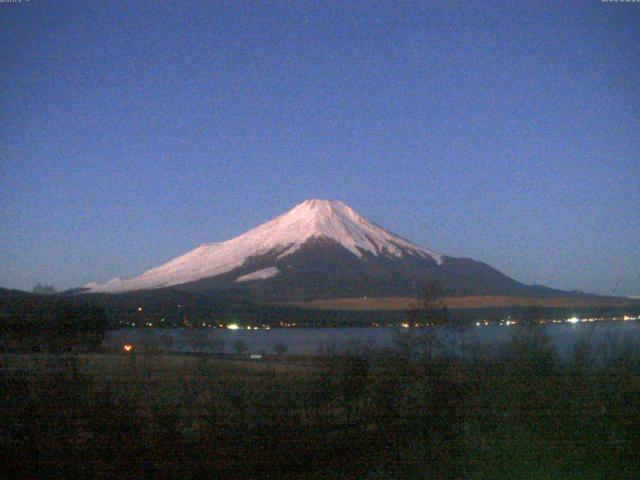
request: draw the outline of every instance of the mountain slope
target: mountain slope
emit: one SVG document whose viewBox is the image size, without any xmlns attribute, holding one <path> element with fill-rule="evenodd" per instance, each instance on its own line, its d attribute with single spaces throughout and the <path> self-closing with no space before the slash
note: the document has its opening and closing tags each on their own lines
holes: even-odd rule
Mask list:
<svg viewBox="0 0 640 480">
<path fill-rule="evenodd" d="M 445 256 L 420 247 L 372 223 L 341 202 L 315 199 L 303 202 L 284 214 L 233 239 L 219 243 L 205 244 L 186 254 L 130 279 L 114 279 L 104 284 L 91 283 L 85 286 L 86 291 L 116 293 L 139 290 L 170 288 L 188 291 L 224 291 L 263 302 L 324 299 L 344 297 L 373 296 L 389 297 L 412 296 L 427 282 L 436 282 L 450 295 L 515 295 L 552 296 L 567 293 L 536 286 L 527 286 L 512 279 L 483 263 L 468 259 Z"/>
</svg>

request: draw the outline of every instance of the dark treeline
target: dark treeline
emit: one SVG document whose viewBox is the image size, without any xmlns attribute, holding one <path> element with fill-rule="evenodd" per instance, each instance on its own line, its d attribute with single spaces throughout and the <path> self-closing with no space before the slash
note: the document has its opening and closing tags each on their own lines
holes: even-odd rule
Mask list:
<svg viewBox="0 0 640 480">
<path fill-rule="evenodd" d="M 116 295 L 98 294 L 82 295 L 66 297 L 69 301 L 98 306 L 105 309 L 112 325 L 140 325 L 150 321 L 155 326 L 174 327 L 188 325 L 239 323 L 243 324 L 277 326 L 284 323 L 315 327 L 389 325 L 398 325 L 407 319 L 407 311 L 360 311 L 314 310 L 286 306 L 264 305 L 221 294 L 215 295 L 166 289 L 166 290 L 134 292 Z M 573 316 L 610 318 L 625 315 L 640 315 L 640 305 L 633 307 L 590 307 L 570 308 L 548 307 L 506 307 L 455 309 L 448 310 L 447 316 L 454 322 L 471 323 L 481 319 L 493 322 L 508 318 L 517 319 L 550 318 L 565 319 Z"/>
<path fill-rule="evenodd" d="M 44 310 L 54 311 L 56 305 L 68 310 L 78 307 L 79 311 L 92 307 L 104 311 L 110 328 L 135 325 L 140 326 L 149 322 L 155 327 L 177 327 L 235 323 L 247 325 L 270 325 L 293 324 L 297 326 L 318 327 L 386 325 L 398 325 L 410 318 L 412 312 L 402 311 L 361 311 L 315 310 L 286 306 L 256 304 L 246 300 L 222 294 L 186 292 L 171 289 L 134 292 L 116 295 L 102 294 L 70 295 L 35 295 L 27 293 L 0 289 L 0 314 L 7 318 L 7 311 L 15 320 L 22 311 L 25 317 L 34 318 L 35 305 L 42 305 Z M 565 319 L 573 316 L 605 318 L 620 317 L 624 315 L 640 315 L 640 305 L 633 307 L 504 307 L 453 309 L 447 311 L 448 318 L 453 322 L 468 324 L 481 320 L 495 322 L 509 318 L 514 320 Z"/>
<path fill-rule="evenodd" d="M 184 304 L 165 309 L 150 303 L 138 312 L 136 305 L 109 304 L 105 307 L 114 324 L 123 325 L 134 323 L 152 322 L 154 326 L 178 327 L 187 324 L 194 326 L 202 324 L 221 324 L 236 323 L 250 325 L 269 325 L 292 324 L 303 327 L 332 327 L 384 325 L 396 326 L 407 320 L 408 315 L 406 311 L 364 311 L 312 310 L 293 307 L 231 303 L 215 305 Z M 447 312 L 451 321 L 469 324 L 481 320 L 496 322 L 509 318 L 514 320 L 531 319 L 566 319 L 574 316 L 590 318 L 594 317 L 607 319 L 627 315 L 640 315 L 640 307 L 584 307 L 580 308 L 536 307 L 493 307 L 489 308 L 452 309 Z"/>
<path fill-rule="evenodd" d="M 0 351 L 11 352 L 35 352 L 46 351 L 51 352 L 92 351 L 99 348 L 105 333 L 110 326 L 105 309 L 99 306 L 70 300 L 68 298 L 49 295 L 14 294 L 0 296 Z"/>
<path fill-rule="evenodd" d="M 425 331 L 414 331 L 399 339 L 396 352 L 377 353 L 361 349 L 342 356 L 330 355 L 304 366 L 221 361 L 205 355 L 183 357 L 155 355 L 28 356 L 24 365 L 5 363 L 0 380 L 0 446 L 8 478 L 236 478 L 345 479 L 454 478 L 477 479 L 552 478 L 639 478 L 640 472 L 640 356 L 637 351 L 611 351 L 606 362 L 593 363 L 589 344 L 580 346 L 569 361 L 560 362 L 541 328 L 516 327 L 511 341 L 496 351 L 476 351 L 467 358 L 433 358 L 430 353 L 436 341 Z"/>
</svg>

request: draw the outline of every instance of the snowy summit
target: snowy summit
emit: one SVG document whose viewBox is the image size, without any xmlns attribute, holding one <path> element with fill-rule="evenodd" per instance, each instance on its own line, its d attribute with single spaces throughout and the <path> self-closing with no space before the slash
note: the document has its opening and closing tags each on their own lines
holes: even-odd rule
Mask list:
<svg viewBox="0 0 640 480">
<path fill-rule="evenodd" d="M 438 265 L 442 264 L 443 256 L 415 245 L 365 219 L 350 207 L 339 201 L 312 199 L 299 204 L 289 211 L 233 239 L 218 243 L 204 244 L 190 252 L 131 279 L 116 278 L 103 284 L 91 283 L 84 287 L 90 291 L 115 293 L 135 290 L 160 288 L 187 283 L 228 273 L 257 258 L 269 256 L 279 260 L 297 251 L 312 240 L 328 240 L 338 244 L 360 259 L 364 256 L 399 258 L 409 255 L 433 261 Z M 274 277 L 280 273 L 276 265 L 239 276 L 235 282 L 243 282 Z"/>
</svg>

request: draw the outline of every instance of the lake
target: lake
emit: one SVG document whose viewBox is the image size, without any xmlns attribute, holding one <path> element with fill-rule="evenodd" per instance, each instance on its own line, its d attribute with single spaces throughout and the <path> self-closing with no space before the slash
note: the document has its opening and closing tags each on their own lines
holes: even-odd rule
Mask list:
<svg viewBox="0 0 640 480">
<path fill-rule="evenodd" d="M 142 347 L 146 344 L 154 344 L 161 349 L 177 352 L 235 353 L 240 340 L 248 353 L 274 353 L 275 345 L 283 345 L 287 354 L 304 355 L 316 355 L 332 351 L 341 352 L 365 348 L 376 350 L 397 348 L 399 335 L 423 335 L 426 329 L 409 329 L 390 327 L 355 327 L 351 328 L 281 328 L 253 330 L 205 329 L 178 328 L 174 329 L 122 329 L 110 331 L 104 341 L 104 347 L 118 349 L 127 342 Z M 550 324 L 540 327 L 548 332 L 552 344 L 561 356 L 569 355 L 580 342 L 589 341 L 596 352 L 605 355 L 619 349 L 640 346 L 640 321 L 604 321 L 603 322 Z M 510 340 L 520 326 L 487 325 L 469 327 L 464 333 L 453 335 L 445 330 L 439 330 L 438 337 L 449 352 L 462 342 L 489 351 L 496 351 Z"/>
</svg>

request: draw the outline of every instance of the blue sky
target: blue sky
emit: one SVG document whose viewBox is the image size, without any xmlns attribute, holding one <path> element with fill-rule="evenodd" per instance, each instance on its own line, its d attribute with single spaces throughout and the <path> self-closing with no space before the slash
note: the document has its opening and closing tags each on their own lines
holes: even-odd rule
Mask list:
<svg viewBox="0 0 640 480">
<path fill-rule="evenodd" d="M 609 294 L 640 295 L 640 5 L 593 2 L 437 2 L 399 4 L 371 2 L 32 2 L 0 5 L 0 286 L 29 289 L 38 281 L 62 288 L 139 273 L 204 243 L 229 239 L 309 198 L 340 199 L 370 219 L 419 244 L 442 253 L 479 259 L 526 283 Z"/>
</svg>

